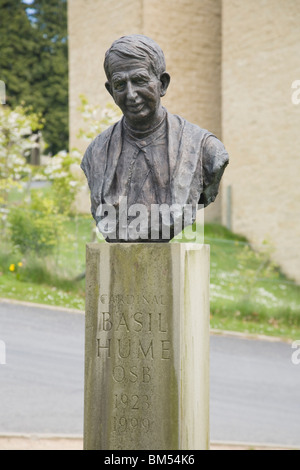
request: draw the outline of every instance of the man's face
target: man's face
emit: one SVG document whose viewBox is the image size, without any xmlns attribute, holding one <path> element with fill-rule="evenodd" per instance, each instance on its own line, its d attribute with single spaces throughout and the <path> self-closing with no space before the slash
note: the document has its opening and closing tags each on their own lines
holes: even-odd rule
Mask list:
<svg viewBox="0 0 300 470">
<path fill-rule="evenodd" d="M 150 125 L 154 121 L 160 106 L 160 100 L 162 89 L 162 82 L 157 78 L 153 72 L 149 61 L 144 61 L 132 58 L 124 59 L 113 54 L 110 60 L 111 78 L 107 88 L 112 95 L 116 103 L 121 109 L 129 124 L 134 127 L 139 123 L 146 124 L 148 121 Z"/>
</svg>

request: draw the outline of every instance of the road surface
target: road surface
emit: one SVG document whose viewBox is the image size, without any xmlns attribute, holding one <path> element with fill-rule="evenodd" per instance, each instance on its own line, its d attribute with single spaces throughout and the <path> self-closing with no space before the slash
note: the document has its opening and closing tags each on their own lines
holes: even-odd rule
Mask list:
<svg viewBox="0 0 300 470">
<path fill-rule="evenodd" d="M 0 365 L 0 434 L 11 433 L 68 434 L 82 435 L 83 431 L 84 329 L 84 315 L 67 312 L 0 302 L 0 340 L 6 344 L 6 365 Z M 211 441 L 281 444 L 300 447 L 300 366 L 293 365 L 291 358 L 293 352 L 291 345 L 281 342 L 269 342 L 231 337 L 211 336 Z"/>
</svg>

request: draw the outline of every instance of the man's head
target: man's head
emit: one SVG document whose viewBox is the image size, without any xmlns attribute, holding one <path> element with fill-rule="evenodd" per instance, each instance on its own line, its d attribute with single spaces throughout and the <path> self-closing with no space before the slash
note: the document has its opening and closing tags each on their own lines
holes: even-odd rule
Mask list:
<svg viewBox="0 0 300 470">
<path fill-rule="evenodd" d="M 131 35 L 122 37 L 114 42 L 105 55 L 104 68 L 108 80 L 105 85 L 110 94 L 112 95 L 116 103 L 121 109 L 129 124 L 137 128 L 145 128 L 150 127 L 156 123 L 161 113 L 160 98 L 165 95 L 170 79 L 169 75 L 165 72 L 165 60 L 164 55 L 160 47 L 151 39 L 145 36 L 139 35 Z"/>
<path fill-rule="evenodd" d="M 104 65 L 105 73 L 109 82 L 111 78 L 111 66 L 110 59 L 113 54 L 115 54 L 119 57 L 125 59 L 131 58 L 132 59 L 139 59 L 143 61 L 149 60 L 153 71 L 158 79 L 165 72 L 166 68 L 164 53 L 158 44 L 152 39 L 142 35 L 130 35 L 128 36 L 124 36 L 114 41 L 110 48 L 108 50 L 105 55 Z"/>
</svg>

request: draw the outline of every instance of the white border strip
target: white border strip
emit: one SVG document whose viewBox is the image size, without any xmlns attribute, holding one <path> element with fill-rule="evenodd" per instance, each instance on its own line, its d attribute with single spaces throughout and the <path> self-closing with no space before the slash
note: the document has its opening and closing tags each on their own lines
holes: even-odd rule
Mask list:
<svg viewBox="0 0 300 470">
<path fill-rule="evenodd" d="M 211 441 L 210 444 L 211 446 L 234 447 L 240 447 L 252 449 L 264 449 L 277 450 L 275 449 L 282 450 L 300 450 L 300 446 L 290 445 L 285 444 L 263 443 L 253 443 L 234 441 Z"/>
<path fill-rule="evenodd" d="M 211 441 L 210 444 L 211 446 L 222 447 L 240 447 L 250 449 L 255 449 L 286 450 L 300 450 L 300 446 L 290 445 L 285 444 L 263 443 L 240 442 L 238 441 L 220 441 Z M 0 439 L 19 439 L 50 440 L 83 440 L 83 435 L 71 434 L 50 434 L 28 433 L 0 433 Z"/>
</svg>

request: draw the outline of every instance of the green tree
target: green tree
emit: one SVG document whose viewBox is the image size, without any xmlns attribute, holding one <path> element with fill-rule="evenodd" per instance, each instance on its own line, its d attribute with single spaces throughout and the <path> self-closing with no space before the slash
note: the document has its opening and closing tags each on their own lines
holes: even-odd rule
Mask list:
<svg viewBox="0 0 300 470">
<path fill-rule="evenodd" d="M 0 79 L 4 81 L 6 85 L 6 96 L 7 104 L 14 108 L 20 104 L 22 100 L 26 101 L 28 104 L 32 104 L 31 96 L 32 92 L 31 88 L 32 84 L 32 70 L 35 64 L 39 46 L 37 41 L 35 40 L 36 34 L 26 14 L 26 6 L 21 2 L 17 0 L 0 0 Z"/>
<path fill-rule="evenodd" d="M 11 107 L 15 107 L 23 101 L 32 107 L 35 112 L 40 112 L 45 119 L 44 138 L 49 146 L 49 150 L 54 154 L 60 150 L 68 148 L 68 56 L 67 33 L 67 0 L 33 0 L 30 4 L 24 3 L 20 0 L 0 0 L 0 9 L 1 13 L 0 22 L 0 79 L 6 83 L 7 91 L 7 102 Z"/>
<path fill-rule="evenodd" d="M 49 145 L 51 152 L 54 154 L 64 149 L 68 149 L 68 49 L 67 26 L 67 0 L 34 0 L 30 5 L 29 16 L 40 40 L 38 60 L 35 66 L 33 76 L 33 84 L 32 91 L 37 108 L 42 112 L 46 122 L 43 134 L 45 140 Z"/>
</svg>

